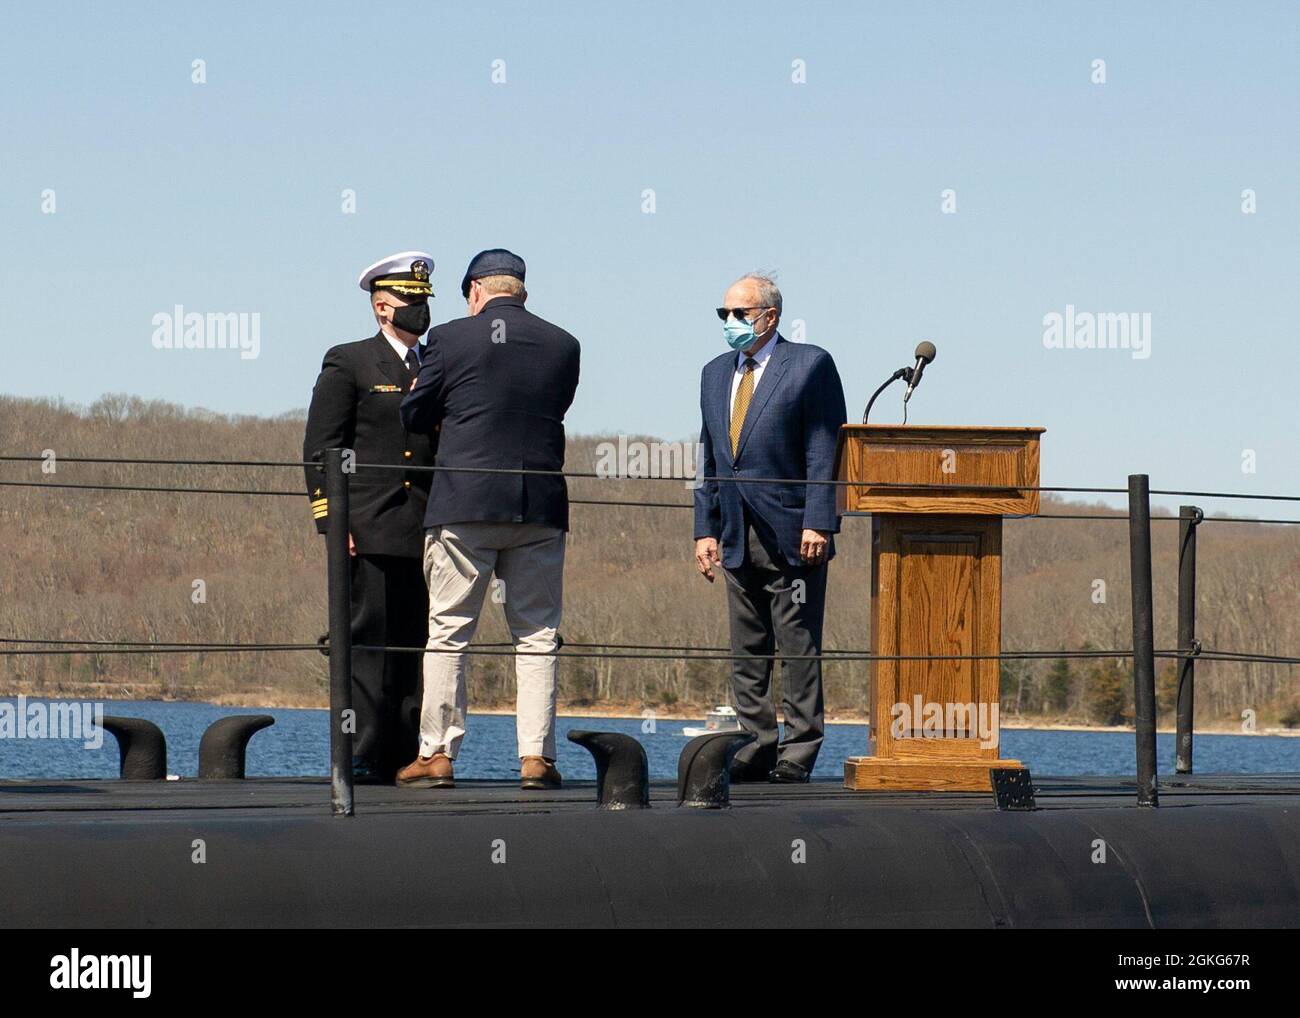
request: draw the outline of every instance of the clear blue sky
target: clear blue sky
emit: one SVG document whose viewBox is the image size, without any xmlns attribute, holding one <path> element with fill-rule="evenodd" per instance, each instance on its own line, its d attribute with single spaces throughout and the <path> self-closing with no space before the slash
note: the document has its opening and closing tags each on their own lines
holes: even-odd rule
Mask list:
<svg viewBox="0 0 1300 1018">
<path fill-rule="evenodd" d="M 569 429 L 683 438 L 698 429 L 698 369 L 724 348 L 714 309 L 729 281 L 747 269 L 774 269 L 785 293 L 786 317 L 807 322 L 807 339 L 834 353 L 852 414 L 922 338 L 940 351 L 912 405 L 911 422 L 1045 425 L 1043 483 L 1122 485 L 1127 472 L 1149 471 L 1154 486 L 1300 492 L 1296 286 L 1300 259 L 1300 7 L 1293 3 L 669 4 L 390 3 L 381 4 L 8 4 L 0 16 L 0 321 L 4 392 L 88 402 L 111 390 L 231 412 L 274 413 L 305 406 L 324 348 L 374 332 L 357 274 L 369 261 L 406 247 L 434 253 L 435 323 L 464 313 L 457 283 L 469 257 L 484 246 L 508 246 L 528 259 L 531 306 L 583 341 L 583 376 Z M 177 304 L 189 310 L 261 312 L 262 356 L 154 350 L 152 316 Z M 1151 355 L 1043 348 L 1043 315 L 1076 309 L 1152 314 Z M 879 404 L 878 421 L 898 420 L 898 396 Z M 342 189 L 355 189 L 358 213 L 341 214 Z M 1242 475 L 1242 450 L 1256 450 L 1257 474 Z M 957 214 L 940 213 L 945 188 L 957 192 Z M 1240 211 L 1245 188 L 1257 192 L 1257 214 Z M 793 60 L 806 61 L 807 84 L 791 83 Z M 191 83 L 193 60 L 205 60 L 207 84 Z M 1090 81 L 1095 58 L 1106 60 L 1106 84 Z M 43 190 L 55 190 L 57 213 L 41 213 Z M 655 189 L 657 212 L 641 212 L 644 188 Z M 505 60 L 506 84 L 491 82 L 493 60 Z"/>
</svg>

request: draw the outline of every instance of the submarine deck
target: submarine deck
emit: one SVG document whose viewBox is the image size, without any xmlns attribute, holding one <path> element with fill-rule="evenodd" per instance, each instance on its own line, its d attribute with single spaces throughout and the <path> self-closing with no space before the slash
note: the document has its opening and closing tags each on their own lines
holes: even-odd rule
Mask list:
<svg viewBox="0 0 1300 1018">
<path fill-rule="evenodd" d="M 223 780 L 138 781 L 111 779 L 44 779 L 0 780 L 0 821 L 26 820 L 93 819 L 99 814 L 118 815 L 128 811 L 137 820 L 160 819 L 197 811 L 223 811 L 234 815 L 292 817 L 329 813 L 328 778 L 312 776 Z M 595 782 L 571 781 L 555 791 L 521 791 L 516 781 L 458 779 L 454 789 L 412 789 L 378 785 L 357 785 L 353 799 L 357 814 L 394 813 L 507 813 L 512 814 L 576 812 L 595 810 Z M 754 783 L 731 786 L 732 808 L 810 806 L 851 810 L 865 807 L 922 810 L 994 811 L 992 793 L 954 792 L 852 791 L 831 779 L 800 785 Z M 1266 799 L 1300 808 L 1300 774 L 1245 775 L 1166 776 L 1159 781 L 1161 808 L 1200 805 L 1227 806 Z M 1034 777 L 1037 808 L 1046 810 L 1136 807 L 1136 783 L 1131 776 Z M 651 808 L 676 806 L 676 784 L 668 781 L 651 782 Z"/>
<path fill-rule="evenodd" d="M 997 811 L 991 793 L 854 792 L 830 781 L 799 785 L 736 785 L 727 810 L 677 808 L 674 784 L 653 783 L 651 810 L 599 811 L 592 782 L 573 782 L 556 792 L 521 792 L 516 782 L 462 781 L 450 791 L 357 786 L 354 819 L 331 817 L 325 778 L 254 778 L 238 781 L 25 780 L 0 782 L 0 909 L 9 928 L 318 928 L 603 927 L 1224 928 L 1300 926 L 1300 776 L 1296 775 L 1198 775 L 1163 779 L 1158 808 L 1138 808 L 1133 777 L 1036 777 L 1036 811 Z"/>
</svg>

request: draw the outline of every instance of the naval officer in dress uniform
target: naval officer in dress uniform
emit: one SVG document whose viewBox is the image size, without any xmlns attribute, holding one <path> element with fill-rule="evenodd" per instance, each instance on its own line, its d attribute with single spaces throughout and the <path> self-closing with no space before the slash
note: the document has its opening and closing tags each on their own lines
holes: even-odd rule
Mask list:
<svg viewBox="0 0 1300 1018">
<path fill-rule="evenodd" d="M 352 553 L 352 638 L 355 645 L 422 647 L 427 641 L 428 598 L 422 568 L 424 537 L 423 521 L 432 475 L 429 471 L 367 470 L 365 464 L 433 466 L 438 433 L 406 431 L 398 408 L 419 372 L 424 351 L 420 341 L 430 324 L 432 257 L 421 251 L 407 251 L 380 260 L 363 271 L 358 284 L 367 293 L 378 330 L 372 337 L 328 349 L 312 394 L 303 447 L 304 462 L 318 462 L 328 448 L 354 449 L 358 469 L 350 478 L 349 548 Z M 420 695 L 420 654 L 356 650 L 353 655 L 352 702 L 355 711 L 354 772 L 357 781 L 391 782 L 398 767 L 413 758 L 417 750 Z M 318 533 L 327 531 L 329 512 L 322 467 L 308 466 L 305 480 Z"/>
</svg>

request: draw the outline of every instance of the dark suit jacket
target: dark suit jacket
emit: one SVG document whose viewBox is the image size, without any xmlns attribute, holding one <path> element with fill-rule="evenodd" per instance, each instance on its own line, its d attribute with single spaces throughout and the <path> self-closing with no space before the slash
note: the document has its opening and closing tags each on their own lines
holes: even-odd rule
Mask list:
<svg viewBox="0 0 1300 1018">
<path fill-rule="evenodd" d="M 500 297 L 490 300 L 479 315 L 451 321 L 430 331 L 426 355 L 415 389 L 402 401 L 401 416 L 409 431 L 427 434 L 441 424 L 437 465 L 474 468 L 562 470 L 565 459 L 564 416 L 573 401 L 579 377 L 580 344 L 572 335 L 527 311 L 518 298 Z M 568 529 L 567 487 L 562 476 L 437 471 L 434 477 L 424 521 L 427 528 L 458 522 L 536 523 Z"/>
<path fill-rule="evenodd" d="M 327 448 L 353 448 L 358 465 L 370 463 L 433 466 L 436 449 L 436 435 L 406 432 L 398 408 L 412 381 L 411 373 L 381 332 L 370 338 L 334 347 L 327 352 L 313 391 L 304 437 L 303 460 L 319 461 Z M 367 470 L 361 465 L 350 478 L 350 530 L 359 554 L 388 555 L 420 558 L 423 553 L 423 517 L 432 476 L 430 472 L 394 470 Z M 321 467 L 306 467 L 306 484 L 317 529 L 321 534 L 327 530 L 329 505 L 325 497 L 325 478 Z"/>
<path fill-rule="evenodd" d="M 734 477 L 737 481 L 707 482 L 695 491 L 695 538 L 718 538 L 723 566 L 733 570 L 743 563 L 745 552 L 745 509 L 760 518 L 775 533 L 781 555 L 792 565 L 799 565 L 802 529 L 839 532 L 835 485 L 745 483 L 744 478 L 833 479 L 835 447 L 839 428 L 847 420 L 842 384 L 830 354 L 811 344 L 791 343 L 777 334 L 775 346 L 754 391 L 733 460 L 730 444 L 731 383 L 739 355 L 731 350 L 709 362 L 703 369 L 701 383 L 701 476 Z M 827 556 L 834 554 L 833 538 Z"/>
</svg>

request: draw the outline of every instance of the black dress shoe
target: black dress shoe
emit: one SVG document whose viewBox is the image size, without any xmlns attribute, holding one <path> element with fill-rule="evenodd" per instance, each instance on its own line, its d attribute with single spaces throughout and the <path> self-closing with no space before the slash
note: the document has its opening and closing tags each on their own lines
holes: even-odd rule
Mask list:
<svg viewBox="0 0 1300 1018">
<path fill-rule="evenodd" d="M 753 761 L 733 761 L 729 770 L 729 779 L 732 784 L 766 782 L 769 778 L 769 768 Z"/>
<path fill-rule="evenodd" d="M 789 760 L 780 760 L 770 774 L 768 780 L 774 783 L 806 783 L 810 781 L 811 774 L 809 770 L 801 765 Z"/>
<path fill-rule="evenodd" d="M 388 768 L 383 768 L 361 758 L 353 758 L 353 785 L 380 785 L 393 784 L 396 774 Z"/>
</svg>

